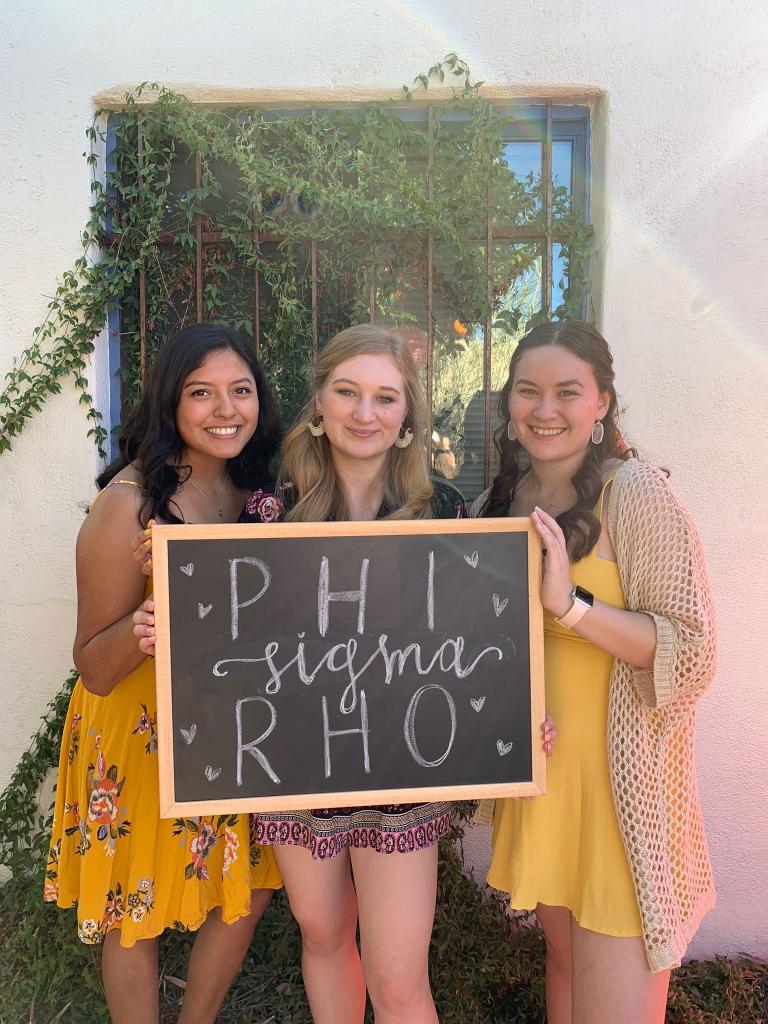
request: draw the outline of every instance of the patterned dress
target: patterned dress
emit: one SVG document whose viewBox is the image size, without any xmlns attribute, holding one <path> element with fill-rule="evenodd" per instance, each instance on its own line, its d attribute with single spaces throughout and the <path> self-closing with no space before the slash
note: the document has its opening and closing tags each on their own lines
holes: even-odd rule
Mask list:
<svg viewBox="0 0 768 1024">
<path fill-rule="evenodd" d="M 229 814 L 198 818 L 160 819 L 159 811 L 158 769 L 154 659 L 147 658 L 106 696 L 91 694 L 78 679 L 73 691 L 62 737 L 54 818 L 43 898 L 64 908 L 77 906 L 79 938 L 88 945 L 101 942 L 108 930 L 119 928 L 121 945 L 131 947 L 137 940 L 155 937 L 168 927 L 195 931 L 213 908 L 220 907 L 224 922 L 231 923 L 250 913 L 252 888 L 279 888 L 282 883 L 272 852 L 253 843 L 249 816 Z"/>
<path fill-rule="evenodd" d="M 437 803 L 405 804 L 391 804 L 366 807 L 323 808 L 295 811 L 261 813 L 253 816 L 256 842 L 271 845 L 298 845 L 309 850 L 313 858 L 321 860 L 335 856 L 348 847 L 372 849 L 382 853 L 403 853 L 426 848 L 433 845 L 450 830 L 452 819 L 452 805 L 445 801 Z M 279 497 L 265 491 L 257 491 L 250 497 L 239 522 L 272 522 L 281 518 L 290 505 L 284 494 Z M 457 490 L 443 481 L 435 480 L 431 505 L 432 519 L 466 518 L 467 512 L 463 499 Z M 384 518 L 389 511 L 382 506 L 376 518 Z"/>
</svg>

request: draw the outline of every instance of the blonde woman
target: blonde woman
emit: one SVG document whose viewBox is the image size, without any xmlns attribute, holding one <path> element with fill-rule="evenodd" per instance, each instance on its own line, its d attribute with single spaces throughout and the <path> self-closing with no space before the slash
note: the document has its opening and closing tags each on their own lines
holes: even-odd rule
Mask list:
<svg viewBox="0 0 768 1024">
<path fill-rule="evenodd" d="M 378 1024 L 434 1024 L 437 1020 L 428 978 L 428 951 L 434 916 L 438 841 L 451 827 L 451 805 L 445 803 L 321 809 L 257 815 L 257 841 L 273 846 L 293 911 L 302 931 L 302 971 L 315 1024 L 361 1024 L 368 987 Z M 396 334 L 373 324 L 349 328 L 333 338 L 317 356 L 310 400 L 285 439 L 277 494 L 284 520 L 298 522 L 465 517 L 466 511 L 461 495 L 448 485 L 431 481 L 425 444 L 428 416 L 416 369 L 404 341 Z M 255 494 L 241 519 L 261 521 L 274 518 L 273 505 Z M 355 940 L 359 918 L 360 952 Z"/>
</svg>

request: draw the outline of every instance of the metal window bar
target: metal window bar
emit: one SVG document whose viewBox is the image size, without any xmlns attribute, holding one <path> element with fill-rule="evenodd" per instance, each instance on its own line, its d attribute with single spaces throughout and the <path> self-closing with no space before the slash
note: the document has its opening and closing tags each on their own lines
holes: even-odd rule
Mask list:
<svg viewBox="0 0 768 1024">
<path fill-rule="evenodd" d="M 202 216 L 198 213 L 195 218 L 195 232 L 196 236 L 195 261 L 196 316 L 198 324 L 203 321 L 203 229 Z M 199 191 L 202 186 L 202 163 L 201 154 L 198 150 L 195 154 L 195 188 L 198 193 L 197 201 L 200 202 Z"/>
<path fill-rule="evenodd" d="M 543 229 L 531 224 L 494 229 L 492 214 L 492 195 L 488 193 L 485 238 L 474 241 L 484 241 L 487 249 L 488 303 L 484 328 L 483 385 L 485 404 L 484 456 L 484 487 L 489 485 L 491 441 L 491 378 L 493 302 L 493 249 L 495 241 L 524 242 L 542 242 L 542 310 L 551 318 L 553 278 L 553 243 L 569 241 L 570 231 L 553 228 L 553 193 L 552 170 L 553 118 L 552 101 L 546 101 L 546 129 L 543 141 L 542 175 L 543 179 Z M 433 426 L 434 320 L 434 233 L 427 234 L 427 275 L 426 286 L 427 346 L 426 364 L 430 438 Z M 195 225 L 196 240 L 195 281 L 197 322 L 203 321 L 203 248 L 225 241 L 220 231 L 203 231 L 203 216 L 197 213 Z M 140 367 L 142 382 L 147 380 L 147 291 L 146 268 L 142 263 L 139 273 L 139 307 Z M 316 352 L 319 342 L 319 286 L 317 242 L 310 239 L 311 309 L 313 346 Z M 252 320 L 254 347 L 258 357 L 261 349 L 260 273 L 254 269 L 253 278 Z M 433 197 L 433 138 L 435 110 L 430 104 L 427 108 L 428 140 L 428 196 Z M 376 244 L 372 248 L 373 269 L 369 290 L 369 318 L 375 322 L 377 293 Z M 143 138 L 139 119 L 137 137 L 141 203 L 143 153 Z M 262 234 L 254 227 L 254 241 L 281 243 L 285 236 L 272 233 Z M 195 189 L 202 188 L 202 162 L 199 150 L 195 155 Z M 176 244 L 176 231 L 162 233 L 158 240 L 161 245 Z M 107 240 L 110 246 L 119 246 L 121 233 L 110 233 Z M 591 236 L 592 226 L 586 225 L 586 235 Z M 413 238 L 410 234 L 392 237 Z"/>
<path fill-rule="evenodd" d="M 258 266 L 253 270 L 252 322 L 252 328 L 254 349 L 257 358 L 260 358 L 261 342 L 260 294 L 260 280 Z M 258 250 L 259 244 L 259 236 L 258 227 L 254 227 L 253 232 L 254 245 Z"/>
<path fill-rule="evenodd" d="M 318 347 L 318 295 L 319 285 L 318 278 L 317 243 L 315 239 L 310 240 L 310 262 L 311 284 L 311 316 L 313 349 L 316 354 Z"/>
<path fill-rule="evenodd" d="M 433 355 L 434 333 L 433 304 L 433 272 L 434 250 L 434 233 L 429 230 L 427 238 L 427 264 L 426 297 L 427 341 L 426 366 L 428 421 L 428 446 L 431 446 L 434 426 L 433 421 Z M 434 106 L 428 105 L 427 112 L 428 147 L 427 194 L 430 203 L 433 197 Z"/>
<path fill-rule="evenodd" d="M 489 185 L 486 198 L 486 303 L 486 313 L 484 329 L 483 372 L 484 417 L 483 489 L 488 488 L 490 475 L 491 411 L 490 395 L 491 391 L 492 328 L 493 316 L 493 221 L 492 212 L 493 196 Z M 489 108 L 488 119 L 490 125 L 491 113 Z"/>
<path fill-rule="evenodd" d="M 312 330 L 313 350 L 316 355 L 318 348 L 318 302 L 319 296 L 318 263 L 317 241 L 314 238 L 310 240 L 310 263 L 311 285 L 311 318 Z M 316 120 L 317 112 L 314 108 L 311 111 L 311 115 L 314 125 Z"/>
<path fill-rule="evenodd" d="M 552 239 L 551 235 L 553 191 L 552 178 L 552 101 L 546 101 L 546 131 L 543 154 L 542 171 L 544 182 L 544 213 L 546 228 L 545 246 L 542 255 L 542 307 L 548 319 L 551 319 L 552 285 Z"/>
<path fill-rule="evenodd" d="M 147 309 L 146 268 L 143 259 L 139 271 L 139 321 L 140 343 L 140 373 L 142 385 L 146 384 L 147 374 Z M 139 182 L 139 202 L 143 207 L 143 195 L 144 183 L 143 179 L 144 151 L 141 117 L 140 114 L 137 120 L 137 147 Z"/>
<path fill-rule="evenodd" d="M 371 279 L 369 289 L 369 322 L 374 323 L 376 319 L 376 304 L 377 282 L 376 268 L 377 250 L 375 241 L 372 245 L 372 262 Z"/>
</svg>

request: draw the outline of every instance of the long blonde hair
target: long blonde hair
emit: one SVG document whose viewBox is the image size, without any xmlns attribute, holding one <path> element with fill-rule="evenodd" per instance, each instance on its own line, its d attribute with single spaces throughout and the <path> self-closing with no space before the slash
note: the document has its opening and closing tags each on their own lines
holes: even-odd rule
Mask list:
<svg viewBox="0 0 768 1024">
<path fill-rule="evenodd" d="M 292 485 L 295 503 L 286 516 L 287 521 L 306 522 L 349 519 L 348 501 L 335 469 L 330 445 L 326 436 L 314 437 L 307 428 L 316 416 L 316 397 L 325 385 L 331 373 L 340 363 L 360 355 L 386 355 L 392 358 L 403 377 L 407 412 L 406 423 L 415 436 L 407 448 L 390 448 L 385 462 L 383 503 L 390 519 L 408 519 L 431 518 L 430 500 L 433 491 L 425 442 L 429 419 L 426 403 L 417 370 L 405 341 L 395 332 L 374 324 L 363 324 L 345 329 L 333 337 L 317 355 L 314 362 L 311 396 L 284 440 L 278 487 Z"/>
</svg>

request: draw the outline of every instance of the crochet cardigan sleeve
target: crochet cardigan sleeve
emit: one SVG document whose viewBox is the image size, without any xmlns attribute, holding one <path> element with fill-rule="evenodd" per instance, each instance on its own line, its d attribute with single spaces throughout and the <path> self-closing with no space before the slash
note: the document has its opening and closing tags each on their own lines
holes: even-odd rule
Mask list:
<svg viewBox="0 0 768 1024">
<path fill-rule="evenodd" d="M 662 707 L 673 702 L 695 699 L 708 684 L 714 674 L 716 661 L 714 610 L 701 541 L 690 514 L 675 494 L 664 474 L 648 464 L 633 460 L 620 468 L 613 481 L 608 509 L 608 527 L 615 548 L 627 609 L 648 613 L 655 622 L 657 641 L 653 670 L 631 667 L 634 686 L 642 701 L 647 707 Z"/>
</svg>

